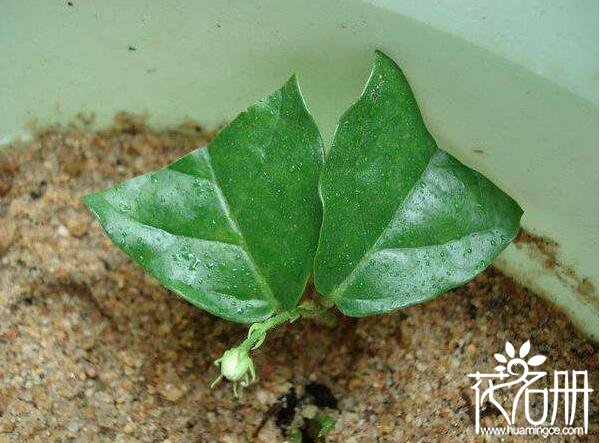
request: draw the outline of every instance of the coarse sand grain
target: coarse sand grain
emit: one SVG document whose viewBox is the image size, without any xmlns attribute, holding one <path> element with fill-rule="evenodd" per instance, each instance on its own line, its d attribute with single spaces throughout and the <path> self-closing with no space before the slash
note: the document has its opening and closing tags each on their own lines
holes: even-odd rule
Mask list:
<svg viewBox="0 0 600 443">
<path fill-rule="evenodd" d="M 549 356 L 543 370 L 587 370 L 595 392 L 591 395 L 589 435 L 577 437 L 515 437 L 515 441 L 598 441 L 598 347 L 579 335 L 560 312 L 492 268 L 464 286 L 428 303 L 390 314 L 361 319 L 340 318 L 334 330 L 305 320 L 275 330 L 255 355 L 259 379 L 236 400 L 226 382 L 211 391 L 208 386 L 218 372 L 211 362 L 243 338 L 246 328 L 216 318 L 197 309 L 166 290 L 114 246 L 82 204 L 81 197 L 122 180 L 161 167 L 210 140 L 213 134 L 190 122 L 170 131 L 152 131 L 138 118 L 121 114 L 110 129 L 96 132 L 84 126 L 45 129 L 33 143 L 0 152 L 0 441 L 131 441 L 208 442 L 283 441 L 293 414 L 327 397 L 327 412 L 336 422 L 327 442 L 459 442 L 482 441 L 474 432 L 473 390 L 466 373 L 491 371 L 497 365 L 492 354 L 502 353 L 507 340 L 518 346 L 531 339 L 532 352 Z M 492 406 L 482 408 L 483 426 L 503 426 L 502 418 Z M 295 409 L 290 399 L 305 398 Z M 493 437 L 488 441 L 510 441 Z"/>
</svg>

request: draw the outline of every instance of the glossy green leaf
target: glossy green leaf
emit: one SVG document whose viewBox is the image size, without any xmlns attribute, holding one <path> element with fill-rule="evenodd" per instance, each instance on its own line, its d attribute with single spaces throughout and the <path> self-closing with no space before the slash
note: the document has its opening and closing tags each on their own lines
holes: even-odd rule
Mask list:
<svg viewBox="0 0 600 443">
<path fill-rule="evenodd" d="M 466 167 L 437 146 L 424 124 L 409 84 L 398 66 L 384 54 L 377 51 L 371 75 L 361 97 L 342 117 L 335 135 L 332 148 L 326 159 L 320 182 L 320 192 L 324 207 L 323 222 L 315 263 L 315 283 L 319 292 L 333 301 L 345 315 L 362 316 L 379 313 L 425 301 L 447 290 L 463 284 L 485 268 L 516 236 L 522 211 L 513 200 L 480 174 Z"/>
<path fill-rule="evenodd" d="M 319 132 L 303 101 L 296 79 L 292 77 L 282 88 L 249 108 L 223 129 L 207 148 L 199 149 L 159 171 L 137 177 L 85 198 L 85 203 L 97 216 L 110 238 L 124 251 L 164 285 L 195 305 L 223 318 L 244 323 L 262 321 L 278 310 L 295 308 L 311 271 L 321 220 L 321 205 L 317 193 L 318 179 L 323 160 L 323 147 Z"/>
</svg>

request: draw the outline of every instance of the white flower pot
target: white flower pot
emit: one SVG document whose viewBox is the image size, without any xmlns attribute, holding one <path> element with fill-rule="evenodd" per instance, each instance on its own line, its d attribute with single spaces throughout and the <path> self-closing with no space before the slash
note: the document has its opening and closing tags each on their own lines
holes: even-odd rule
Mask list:
<svg viewBox="0 0 600 443">
<path fill-rule="evenodd" d="M 294 72 L 298 72 L 302 88 L 328 142 L 340 113 L 358 96 L 369 69 L 373 49 L 380 48 L 400 63 L 412 84 L 431 132 L 443 148 L 490 178 L 523 205 L 523 228 L 557 242 L 557 247 L 511 246 L 496 262 L 502 270 L 565 310 L 572 320 L 589 335 L 597 338 L 598 324 L 598 218 L 598 86 L 597 2 L 591 1 L 443 0 L 297 1 L 145 1 L 74 0 L 57 2 L 35 1 L 4 2 L 0 11 L 0 143 L 30 136 L 27 128 L 33 118 L 40 125 L 70 122 L 78 112 L 94 112 L 97 126 L 106 125 L 117 111 L 148 112 L 152 126 L 169 126 L 191 117 L 211 126 L 227 120 L 258 98 L 277 88 Z"/>
</svg>

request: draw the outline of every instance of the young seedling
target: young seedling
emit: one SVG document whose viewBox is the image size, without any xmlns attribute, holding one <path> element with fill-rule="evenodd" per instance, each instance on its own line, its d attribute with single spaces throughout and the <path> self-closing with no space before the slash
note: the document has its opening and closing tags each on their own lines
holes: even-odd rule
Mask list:
<svg viewBox="0 0 600 443">
<path fill-rule="evenodd" d="M 372 73 L 359 100 L 343 114 L 326 160 L 320 133 L 306 107 L 294 76 L 279 90 L 242 112 L 206 147 L 196 150 L 163 169 L 128 180 L 107 190 L 86 196 L 85 203 L 95 213 L 111 240 L 166 287 L 193 304 L 227 320 L 251 325 L 246 340 L 214 361 L 221 371 L 213 386 L 224 378 L 232 382 L 235 395 L 238 385 L 247 386 L 257 378 L 250 353 L 264 342 L 269 330 L 305 316 L 331 322 L 330 308 L 336 306 L 343 314 L 356 317 L 378 314 L 429 300 L 450 289 L 462 285 L 487 267 L 517 234 L 522 211 L 512 199 L 484 177 L 439 149 L 425 126 L 409 84 L 399 67 L 383 53 L 376 52 Z M 298 304 L 311 273 L 319 296 Z"/>
</svg>

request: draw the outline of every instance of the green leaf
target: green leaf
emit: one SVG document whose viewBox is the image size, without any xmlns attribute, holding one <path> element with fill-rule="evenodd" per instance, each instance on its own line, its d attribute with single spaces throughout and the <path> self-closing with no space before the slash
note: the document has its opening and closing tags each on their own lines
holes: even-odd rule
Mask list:
<svg viewBox="0 0 600 443">
<path fill-rule="evenodd" d="M 513 200 L 480 174 L 466 167 L 437 146 L 424 124 L 409 84 L 398 66 L 381 52 L 377 51 L 372 72 L 362 96 L 342 117 L 335 135 L 333 145 L 326 159 L 320 182 L 320 192 L 323 203 L 323 222 L 315 263 L 315 282 L 317 290 L 335 303 L 345 315 L 362 316 L 384 312 L 422 302 L 464 283 L 481 271 L 506 247 L 518 232 L 521 209 Z"/>
<path fill-rule="evenodd" d="M 110 238 L 124 251 L 164 285 L 195 305 L 225 319 L 245 323 L 261 321 L 280 309 L 287 310 L 296 306 L 311 272 L 321 219 L 321 204 L 318 197 L 318 178 L 323 161 L 323 147 L 318 129 L 306 108 L 294 76 L 282 88 L 249 108 L 223 129 L 208 147 L 194 151 L 164 169 L 123 182 L 103 192 L 88 195 L 84 202 L 97 216 Z"/>
</svg>

